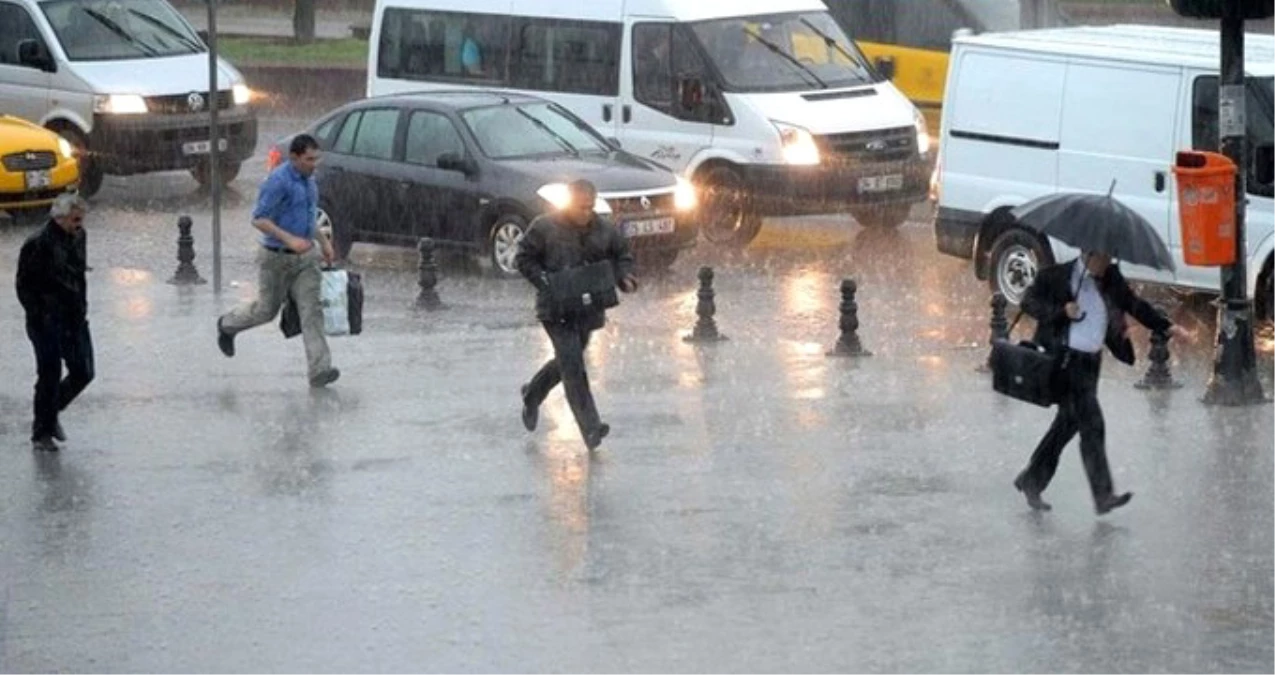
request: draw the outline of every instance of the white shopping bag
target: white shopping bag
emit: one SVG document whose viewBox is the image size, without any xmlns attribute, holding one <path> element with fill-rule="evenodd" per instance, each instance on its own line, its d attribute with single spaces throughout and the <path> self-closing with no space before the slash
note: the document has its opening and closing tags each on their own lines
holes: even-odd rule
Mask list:
<svg viewBox="0 0 1275 675">
<path fill-rule="evenodd" d="M 325 334 L 329 336 L 347 335 L 351 329 L 348 314 L 348 276 L 346 270 L 323 270 L 320 297 L 323 310 Z"/>
</svg>

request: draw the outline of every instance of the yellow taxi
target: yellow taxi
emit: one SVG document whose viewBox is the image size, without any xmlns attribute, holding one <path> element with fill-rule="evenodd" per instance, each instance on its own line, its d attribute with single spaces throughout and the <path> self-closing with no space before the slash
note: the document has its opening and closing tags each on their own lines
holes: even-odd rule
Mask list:
<svg viewBox="0 0 1275 675">
<path fill-rule="evenodd" d="M 78 188 L 79 168 L 73 147 L 57 133 L 16 117 L 0 114 L 0 210 L 7 211 L 15 218 L 43 219 L 54 199 L 61 193 Z"/>
</svg>

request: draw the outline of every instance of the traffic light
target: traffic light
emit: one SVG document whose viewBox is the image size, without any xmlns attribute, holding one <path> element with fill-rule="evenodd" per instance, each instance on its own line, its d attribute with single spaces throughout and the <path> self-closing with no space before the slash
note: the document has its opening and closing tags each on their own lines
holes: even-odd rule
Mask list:
<svg viewBox="0 0 1275 675">
<path fill-rule="evenodd" d="M 1275 0 L 1166 0 L 1176 14 L 1184 17 L 1199 19 L 1222 19 L 1223 5 L 1233 2 L 1239 6 L 1242 18 L 1247 20 L 1271 18 L 1275 13 Z"/>
</svg>

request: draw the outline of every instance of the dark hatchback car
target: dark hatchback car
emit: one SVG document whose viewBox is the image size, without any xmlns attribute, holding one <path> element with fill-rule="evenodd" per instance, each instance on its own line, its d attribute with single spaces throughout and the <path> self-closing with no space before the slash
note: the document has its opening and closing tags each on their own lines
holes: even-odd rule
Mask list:
<svg viewBox="0 0 1275 675">
<path fill-rule="evenodd" d="M 691 185 L 663 167 L 626 152 L 561 106 L 537 97 L 513 93 L 471 90 L 404 94 L 371 98 L 349 103 L 325 115 L 304 131 L 315 136 L 325 152 L 316 174 L 320 195 L 319 225 L 330 225 L 338 257 L 345 259 L 355 241 L 413 246 L 420 237 L 431 237 L 442 246 L 462 247 L 487 256 L 495 273 L 511 277 L 518 242 L 532 219 L 563 204 L 567 197 L 566 183 L 583 177 L 599 188 L 598 211 L 611 219 L 630 241 L 640 264 L 667 268 L 682 249 L 693 246 L 698 234 L 694 219 L 695 193 Z M 271 169 L 286 158 L 289 136 L 270 150 Z"/>
</svg>

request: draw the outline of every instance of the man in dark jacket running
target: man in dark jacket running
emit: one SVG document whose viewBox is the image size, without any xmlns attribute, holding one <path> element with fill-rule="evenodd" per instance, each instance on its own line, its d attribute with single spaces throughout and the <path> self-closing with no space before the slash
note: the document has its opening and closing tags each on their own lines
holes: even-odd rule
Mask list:
<svg viewBox="0 0 1275 675">
<path fill-rule="evenodd" d="M 94 355 L 87 314 L 86 283 L 86 239 L 83 226 L 87 206 L 81 197 L 68 193 L 58 197 L 51 208 L 51 220 L 38 232 L 29 238 L 21 248 L 15 285 L 17 294 L 26 316 L 26 331 L 34 349 L 37 367 L 32 438 L 35 450 L 58 451 L 57 441 L 65 441 L 66 437 L 59 421 L 59 415 L 94 379 Z M 63 379 L 63 362 L 68 373 Z"/>
<path fill-rule="evenodd" d="M 561 315 L 551 297 L 549 276 L 566 269 L 604 261 L 612 263 L 619 290 L 628 293 L 636 292 L 638 284 L 633 274 L 634 260 L 627 240 L 609 223 L 599 218 L 595 212 L 596 189 L 590 182 L 581 180 L 569 184 L 571 202 L 559 212 L 541 216 L 532 223 L 520 243 L 514 266 L 538 289 L 536 311 L 554 347 L 555 357 L 546 363 L 522 389 L 522 419 L 529 432 L 536 428 L 539 408 L 552 389 L 561 382 L 588 450 L 595 450 L 609 432 L 609 426 L 601 421 L 589 385 L 583 356 L 591 333 L 605 325 L 605 309 L 595 308 L 567 316 Z"/>
<path fill-rule="evenodd" d="M 1128 503 L 1133 493 L 1115 494 L 1105 449 L 1105 422 L 1097 397 L 1102 351 L 1104 345 L 1120 361 L 1132 366 L 1135 359 L 1133 346 L 1127 335 L 1127 313 L 1152 330 L 1190 339 L 1190 335 L 1135 294 L 1109 256 L 1101 253 L 1086 253 L 1076 260 L 1042 269 L 1022 301 L 1022 311 L 1037 320 L 1035 342 L 1059 356 L 1063 364 L 1056 383 L 1058 410 L 1053 424 L 1014 483 L 1033 509 L 1044 511 L 1052 507 L 1040 498 L 1055 473 L 1062 450 L 1079 432 L 1081 456 L 1099 516 Z"/>
</svg>

